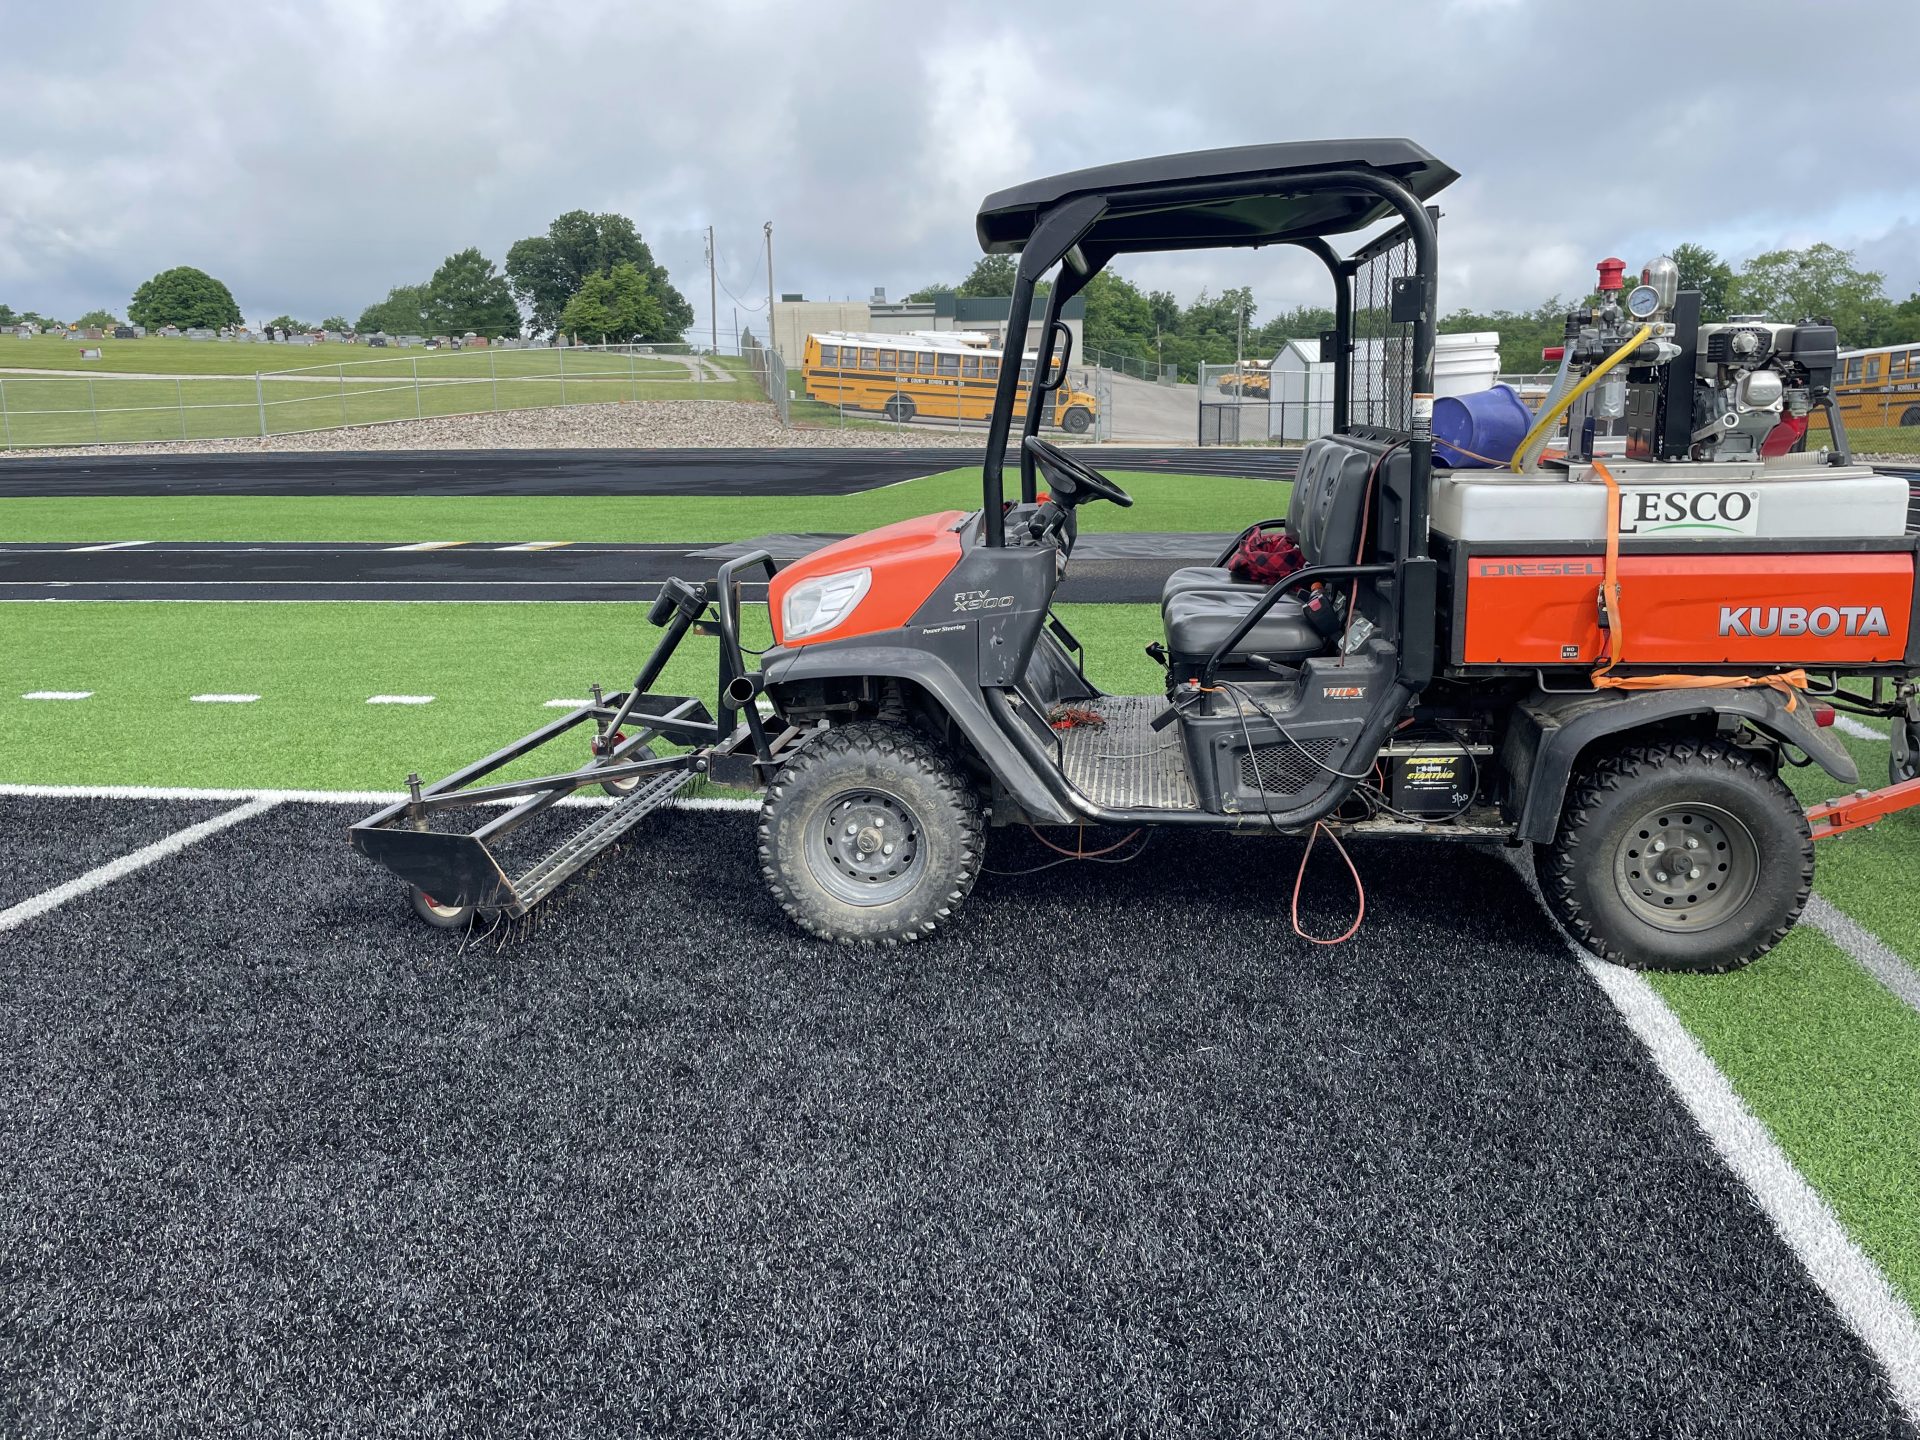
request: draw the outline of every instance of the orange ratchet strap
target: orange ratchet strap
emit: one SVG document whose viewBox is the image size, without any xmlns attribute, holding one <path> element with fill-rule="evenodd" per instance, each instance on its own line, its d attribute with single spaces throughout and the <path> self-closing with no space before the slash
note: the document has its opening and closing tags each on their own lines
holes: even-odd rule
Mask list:
<svg viewBox="0 0 1920 1440">
<path fill-rule="evenodd" d="M 1591 465 L 1607 488 L 1604 575 L 1597 599 L 1601 628 L 1608 634 L 1605 660 L 1592 674 L 1591 683 L 1597 688 L 1638 689 L 1741 688 L 1766 687 L 1777 689 L 1785 696 L 1789 713 L 1798 707 L 1797 691 L 1806 690 L 1809 680 L 1803 668 L 1762 676 L 1731 676 L 1680 674 L 1620 676 L 1609 673 L 1623 660 L 1625 623 L 1618 570 L 1620 517 L 1622 497 L 1618 482 L 1604 463 L 1595 458 Z"/>
</svg>

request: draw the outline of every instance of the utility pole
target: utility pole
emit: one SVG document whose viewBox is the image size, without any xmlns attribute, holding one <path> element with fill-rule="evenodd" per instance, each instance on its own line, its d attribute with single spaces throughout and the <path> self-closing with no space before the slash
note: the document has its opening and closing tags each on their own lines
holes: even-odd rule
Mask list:
<svg viewBox="0 0 1920 1440">
<path fill-rule="evenodd" d="M 708 228 L 707 245 L 710 282 L 710 323 L 712 339 L 712 353 L 718 353 L 717 304 L 717 278 L 715 248 L 714 227 L 710 224 Z"/>
<path fill-rule="evenodd" d="M 768 333 L 767 342 L 770 348 L 777 348 L 775 341 L 774 278 L 772 232 L 772 223 L 769 219 L 764 225 L 767 266 L 768 304 Z"/>
</svg>

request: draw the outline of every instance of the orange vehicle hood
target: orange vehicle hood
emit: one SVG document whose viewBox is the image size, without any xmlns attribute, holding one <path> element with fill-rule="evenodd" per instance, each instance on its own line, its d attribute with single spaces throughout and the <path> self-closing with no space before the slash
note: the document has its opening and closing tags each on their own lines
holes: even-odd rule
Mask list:
<svg viewBox="0 0 1920 1440">
<path fill-rule="evenodd" d="M 889 630 L 903 626 L 962 559 L 964 541 L 955 528 L 968 517 L 964 511 L 945 511 L 884 526 L 828 545 L 780 571 L 769 585 L 769 605 L 777 644 L 798 646 Z M 790 642 L 784 636 L 784 600 L 795 585 L 809 579 L 862 568 L 872 571 L 870 589 L 851 614 L 837 626 Z"/>
</svg>

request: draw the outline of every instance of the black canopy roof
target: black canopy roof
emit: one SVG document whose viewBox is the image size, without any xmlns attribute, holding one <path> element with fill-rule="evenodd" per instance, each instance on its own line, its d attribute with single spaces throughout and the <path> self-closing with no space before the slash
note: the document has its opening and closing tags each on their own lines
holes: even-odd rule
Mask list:
<svg viewBox="0 0 1920 1440">
<path fill-rule="evenodd" d="M 1063 202 L 1086 195 L 1103 198 L 1107 209 L 1082 239 L 1084 248 L 1112 253 L 1263 244 L 1359 231 L 1395 212 L 1380 195 L 1360 191 L 1311 188 L 1312 181 L 1340 170 L 1366 170 L 1396 179 L 1423 202 L 1458 178 L 1458 173 L 1407 139 L 1358 139 L 1254 145 L 1184 153 L 1101 166 L 1036 180 L 994 193 L 982 203 L 975 227 L 986 252 L 1016 252 L 1026 245 L 1041 217 Z"/>
</svg>

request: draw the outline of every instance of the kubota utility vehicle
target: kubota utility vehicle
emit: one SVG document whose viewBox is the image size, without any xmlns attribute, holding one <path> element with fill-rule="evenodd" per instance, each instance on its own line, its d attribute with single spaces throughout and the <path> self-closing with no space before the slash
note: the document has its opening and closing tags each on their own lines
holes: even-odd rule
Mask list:
<svg viewBox="0 0 1920 1440">
<path fill-rule="evenodd" d="M 1260 145 L 1111 165 L 1024 184 L 987 198 L 976 225 L 985 250 L 1020 255 L 978 510 L 925 516 L 832 544 L 779 572 L 763 553 L 728 562 L 711 582 L 669 582 L 651 612 L 666 632 L 629 691 L 595 701 L 353 827 L 355 845 L 411 883 L 419 912 L 441 925 L 526 910 L 698 775 L 765 790 L 756 843 L 771 895 L 801 927 L 836 940 L 898 942 L 925 936 L 956 917 L 978 874 L 989 825 L 1167 827 L 1528 844 L 1552 911 L 1593 953 L 1634 966 L 1721 971 L 1760 956 L 1790 928 L 1810 892 L 1814 837 L 1912 802 L 1920 781 L 1807 813 L 1780 780 L 1781 765 L 1814 763 L 1851 786 L 1856 767 L 1822 724 L 1837 707 L 1892 720 L 1896 780 L 1911 775 L 1915 725 L 1915 550 L 1904 482 L 1852 463 L 1830 398 L 1833 328 L 1748 318 L 1705 326 L 1670 261 L 1655 261 L 1628 295 L 1604 266 L 1602 302 L 1571 314 L 1559 380 L 1510 457 L 1433 439 L 1437 195 L 1456 173 L 1408 140 Z M 1050 607 L 1085 505 L 1133 503 L 1088 461 L 1035 433 L 1072 346 L 1060 309 L 1115 257 L 1147 250 L 1296 245 L 1324 264 L 1334 285 L 1332 432 L 1306 443 L 1285 519 L 1248 518 L 1247 536 L 1284 529 L 1305 563 L 1270 585 L 1239 583 L 1227 561 L 1171 574 L 1152 648 L 1168 668 L 1163 696 L 1105 695 Z M 567 794 L 598 784 L 614 796 L 553 852 L 509 875 L 494 847 Z M 670 654 L 694 628 L 719 638 L 718 689 L 712 699 L 652 693 Z M 586 737 L 578 767 L 539 780 L 476 784 L 541 745 Z M 767 580 L 774 645 L 754 658 L 739 643 L 742 576 Z M 1052 274 L 1034 384 L 1016 416 L 1016 381 L 1037 283 Z M 1804 453 L 1805 415 L 1826 406 L 1838 452 Z M 472 834 L 434 831 L 445 811 L 499 802 Z M 1276 890 L 1268 859 L 1247 850 L 1249 884 Z M 1614 414 L 1625 419 L 1624 445 L 1594 434 Z"/>
</svg>

